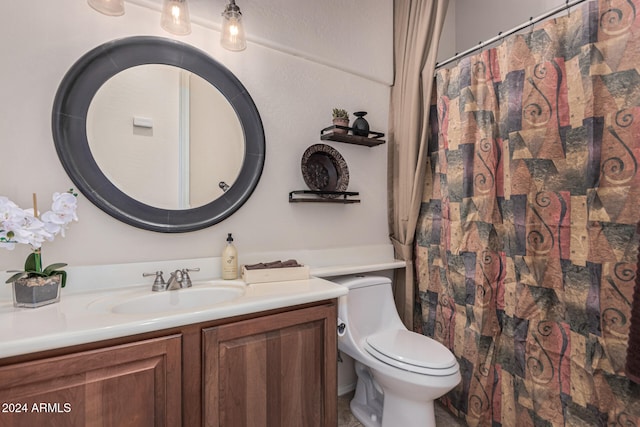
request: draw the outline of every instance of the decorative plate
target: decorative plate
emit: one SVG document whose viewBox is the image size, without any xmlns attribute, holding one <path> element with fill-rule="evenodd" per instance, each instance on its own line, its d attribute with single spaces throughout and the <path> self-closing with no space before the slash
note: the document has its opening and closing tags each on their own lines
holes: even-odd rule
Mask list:
<svg viewBox="0 0 640 427">
<path fill-rule="evenodd" d="M 302 174 L 305 182 L 310 189 L 316 191 L 346 191 L 349 183 L 349 173 L 347 163 L 339 152 L 332 147 L 324 144 L 316 144 L 307 148 L 302 157 L 301 166 Z M 337 197 L 337 195 L 324 195 L 330 198 Z"/>
</svg>

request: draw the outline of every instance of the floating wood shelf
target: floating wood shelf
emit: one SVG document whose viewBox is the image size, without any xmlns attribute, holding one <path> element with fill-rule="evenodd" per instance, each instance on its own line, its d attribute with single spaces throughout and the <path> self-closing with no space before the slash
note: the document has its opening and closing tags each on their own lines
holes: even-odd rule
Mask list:
<svg viewBox="0 0 640 427">
<path fill-rule="evenodd" d="M 383 133 L 370 131 L 368 137 L 355 135 L 347 133 L 337 133 L 333 130 L 338 129 L 346 130 L 348 132 L 353 132 L 353 128 L 336 125 L 331 126 L 321 130 L 321 140 L 328 140 L 371 147 L 377 146 L 385 143 L 385 141 L 378 138 L 384 137 Z"/>
<path fill-rule="evenodd" d="M 320 203 L 332 203 L 347 204 L 360 203 L 359 199 L 348 198 L 360 195 L 358 192 L 321 191 L 307 190 L 299 190 L 289 192 L 289 202 L 292 203 L 311 202 Z M 336 196 L 332 198 L 326 196 Z"/>
</svg>

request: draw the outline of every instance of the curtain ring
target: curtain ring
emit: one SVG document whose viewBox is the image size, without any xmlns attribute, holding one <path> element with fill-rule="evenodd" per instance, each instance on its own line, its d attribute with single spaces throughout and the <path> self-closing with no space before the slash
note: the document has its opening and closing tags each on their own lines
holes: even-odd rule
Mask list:
<svg viewBox="0 0 640 427">
<path fill-rule="evenodd" d="M 532 34 L 534 29 L 534 25 L 535 25 L 533 21 L 533 17 L 530 17 L 530 23 L 531 27 L 530 30 L 530 34 Z"/>
<path fill-rule="evenodd" d="M 566 0 L 566 6 L 565 6 L 567 10 L 567 15 L 570 19 L 571 13 L 571 12 L 569 4 L 569 0 Z"/>
</svg>

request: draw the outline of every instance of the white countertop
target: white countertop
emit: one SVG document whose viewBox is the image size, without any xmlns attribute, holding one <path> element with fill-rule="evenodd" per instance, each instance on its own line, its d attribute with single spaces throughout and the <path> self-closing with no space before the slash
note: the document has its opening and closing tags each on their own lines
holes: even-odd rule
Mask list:
<svg viewBox="0 0 640 427">
<path fill-rule="evenodd" d="M 311 278 L 306 280 L 253 284 L 247 285 L 240 281 L 225 281 L 230 286 L 241 287 L 245 293 L 233 300 L 208 306 L 167 312 L 126 314 L 112 312 L 111 308 L 116 301 L 124 301 L 133 295 L 152 294 L 150 285 L 113 289 L 106 289 L 66 294 L 63 288 L 60 302 L 33 309 L 13 307 L 11 300 L 0 300 L 0 358 L 109 339 L 246 314 L 335 298 L 347 294 L 347 289 L 324 279 Z M 203 286 L 217 286 L 194 282 L 194 289 Z M 189 292 L 188 288 L 162 293 L 172 293 Z"/>
<path fill-rule="evenodd" d="M 200 271 L 191 275 L 195 288 L 206 279 L 220 276 L 220 258 L 208 258 L 121 264 L 67 267 L 68 278 L 67 285 L 62 291 L 60 302 L 34 309 L 26 308 L 14 308 L 9 284 L 0 288 L 0 358 L 137 334 L 218 319 L 335 298 L 347 293 L 346 289 L 321 278 L 405 268 L 405 262 L 393 259 L 393 247 L 389 244 L 382 245 L 314 250 L 244 254 L 239 260 L 247 264 L 272 260 L 295 258 L 310 267 L 311 279 L 304 280 L 246 285 L 241 281 L 224 281 L 225 285 L 241 286 L 245 293 L 235 300 L 216 304 L 210 307 L 197 307 L 178 311 L 130 314 L 114 313 L 111 309 L 116 302 L 134 299 L 141 295 L 151 294 L 152 277 L 143 278 L 141 273 L 163 270 L 168 280 L 168 273 L 176 269 L 198 267 Z M 10 274 L 0 272 L 1 284 Z M 178 293 L 190 290 L 184 289 L 165 292 Z"/>
</svg>

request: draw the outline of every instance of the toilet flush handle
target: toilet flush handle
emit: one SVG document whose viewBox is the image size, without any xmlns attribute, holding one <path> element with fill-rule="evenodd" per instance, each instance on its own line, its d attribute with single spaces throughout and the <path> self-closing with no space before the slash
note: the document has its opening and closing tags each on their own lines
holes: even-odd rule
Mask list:
<svg viewBox="0 0 640 427">
<path fill-rule="evenodd" d="M 339 318 L 338 317 L 337 333 L 339 337 L 344 336 L 346 328 L 346 324 Z"/>
</svg>

